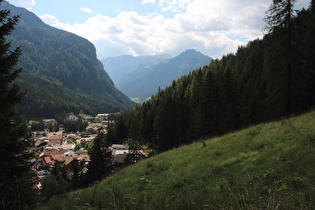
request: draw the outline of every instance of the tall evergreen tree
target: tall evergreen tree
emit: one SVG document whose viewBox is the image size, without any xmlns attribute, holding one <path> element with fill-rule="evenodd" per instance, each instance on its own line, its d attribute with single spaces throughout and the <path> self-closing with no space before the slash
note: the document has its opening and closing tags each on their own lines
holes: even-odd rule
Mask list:
<svg viewBox="0 0 315 210">
<path fill-rule="evenodd" d="M 0 209 L 21 209 L 33 205 L 32 200 L 33 194 L 30 173 L 30 166 L 27 162 L 28 155 L 23 152 L 27 146 L 28 142 L 25 138 L 27 131 L 24 123 L 23 125 L 16 111 L 16 106 L 22 99 L 22 95 L 19 88 L 14 83 L 15 79 L 19 76 L 21 69 L 15 67 L 21 52 L 20 48 L 11 49 L 11 43 L 6 42 L 6 37 L 14 30 L 19 18 L 18 16 L 10 17 L 10 10 L 1 10 L 0 13 L 0 132 L 1 136 L 0 143 Z M 4 1 L 0 0 L 0 4 Z"/>
<path fill-rule="evenodd" d="M 111 171 L 111 152 L 107 149 L 109 145 L 106 142 L 106 140 L 105 135 L 101 132 L 93 141 L 88 150 L 88 153 L 91 161 L 90 162 L 88 166 L 87 181 L 90 183 L 100 180 L 108 175 Z"/>
<path fill-rule="evenodd" d="M 213 93 L 213 87 L 214 83 L 213 76 L 213 72 L 209 70 L 205 72 L 205 74 L 203 84 L 201 88 L 200 95 L 200 100 L 196 109 L 196 114 L 193 115 L 197 118 L 195 123 L 193 123 L 194 128 L 195 132 L 194 137 L 203 137 L 207 135 L 211 132 L 212 132 L 213 127 L 211 123 L 212 122 L 214 118 L 213 113 L 213 106 L 214 102 L 211 93 Z"/>
<path fill-rule="evenodd" d="M 277 73 L 268 75 L 278 80 L 276 83 L 279 88 L 279 78 L 283 83 L 283 89 L 278 91 L 283 92 L 278 95 L 279 93 L 276 89 L 276 96 L 271 96 L 271 98 L 281 98 L 280 101 L 285 100 L 284 109 L 281 115 L 285 114 L 286 115 L 290 114 L 292 110 L 292 77 L 293 72 L 292 65 L 292 58 L 293 60 L 292 51 L 293 46 L 292 39 L 292 21 L 295 17 L 295 13 L 293 7 L 296 0 L 274 0 L 267 13 L 265 20 L 267 24 L 265 28 L 273 37 L 272 38 L 270 50 L 272 50 L 266 53 L 274 56 L 269 61 L 273 67 L 276 67 L 276 70 L 269 66 L 268 68 L 273 71 L 277 71 L 280 73 L 276 76 Z M 270 91 L 274 91 L 274 87 L 269 87 Z M 275 103 L 279 105 L 279 102 Z"/>
</svg>

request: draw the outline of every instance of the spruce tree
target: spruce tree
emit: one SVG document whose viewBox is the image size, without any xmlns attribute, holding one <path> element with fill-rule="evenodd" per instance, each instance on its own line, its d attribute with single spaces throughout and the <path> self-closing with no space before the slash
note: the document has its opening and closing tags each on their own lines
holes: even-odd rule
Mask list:
<svg viewBox="0 0 315 210">
<path fill-rule="evenodd" d="M 30 175 L 30 166 L 26 161 L 29 157 L 24 152 L 28 142 L 25 138 L 27 131 L 26 126 L 22 123 L 16 110 L 16 106 L 22 99 L 22 95 L 19 88 L 14 83 L 14 82 L 21 72 L 21 69 L 15 67 L 22 50 L 19 48 L 12 49 L 10 42 L 6 42 L 6 38 L 14 29 L 18 21 L 19 17 L 17 16 L 10 17 L 10 10 L 1 10 L 0 13 L 0 135 L 1 133 L 0 143 L 0 209 L 20 209 L 32 206 L 33 188 Z M 0 3 L 4 0 L 0 0 Z"/>
<path fill-rule="evenodd" d="M 108 144 L 106 141 L 105 135 L 101 132 L 93 141 L 89 147 L 88 149 L 88 153 L 91 161 L 90 162 L 88 166 L 87 178 L 87 182 L 89 183 L 93 183 L 94 181 L 98 181 L 105 177 L 111 173 L 111 153 L 108 149 Z"/>
<path fill-rule="evenodd" d="M 274 80 L 275 84 L 271 84 L 269 87 L 270 99 L 268 103 L 272 104 L 272 103 L 276 104 L 273 106 L 279 106 L 278 108 L 272 107 L 271 110 L 278 110 L 280 115 L 289 115 L 292 110 L 292 77 L 293 73 L 292 64 L 293 55 L 292 26 L 292 21 L 295 17 L 295 13 L 293 7 L 296 0 L 274 0 L 268 11 L 265 13 L 267 14 L 265 20 L 267 24 L 265 28 L 270 35 L 271 35 L 271 39 L 269 51 L 267 53 L 270 59 L 267 64 L 267 68 L 269 68 L 269 72 L 273 72 L 269 76 L 270 81 Z M 278 102 L 274 102 L 275 98 L 280 100 Z"/>
</svg>

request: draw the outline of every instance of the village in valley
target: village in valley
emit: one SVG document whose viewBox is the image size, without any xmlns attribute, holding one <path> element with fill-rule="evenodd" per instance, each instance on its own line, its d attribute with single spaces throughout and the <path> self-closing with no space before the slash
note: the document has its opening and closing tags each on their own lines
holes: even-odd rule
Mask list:
<svg viewBox="0 0 315 210">
<path fill-rule="evenodd" d="M 32 159 L 33 169 L 37 177 L 37 182 L 36 187 L 39 192 L 43 189 L 42 180 L 51 175 L 52 171 L 59 169 L 62 169 L 68 180 L 71 180 L 78 166 L 81 174 L 87 173 L 88 167 L 90 160 L 87 150 L 88 144 L 92 142 L 100 133 L 107 134 L 109 125 L 114 123 L 113 117 L 109 114 L 99 114 L 95 117 L 87 116 L 80 119 L 86 126 L 83 131 L 71 132 L 66 132 L 63 128 L 64 125 L 59 125 L 55 119 L 43 119 L 41 123 L 45 130 L 32 131 L 33 146 L 28 148 L 27 152 L 33 153 L 36 156 Z M 114 172 L 120 169 L 124 166 L 127 155 L 133 152 L 129 150 L 122 144 L 113 144 L 108 149 L 111 153 L 111 163 Z M 72 113 L 68 113 L 65 121 L 77 122 L 79 118 Z M 137 153 L 143 157 L 147 156 L 147 151 L 143 150 L 138 150 Z M 49 128 L 55 128 L 55 131 L 49 131 Z"/>
</svg>

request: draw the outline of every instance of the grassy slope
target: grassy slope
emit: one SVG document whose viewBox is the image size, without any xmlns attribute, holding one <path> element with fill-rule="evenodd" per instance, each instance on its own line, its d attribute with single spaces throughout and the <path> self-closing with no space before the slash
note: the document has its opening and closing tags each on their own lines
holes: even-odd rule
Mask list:
<svg viewBox="0 0 315 210">
<path fill-rule="evenodd" d="M 101 207 L 105 209 L 229 209 L 237 209 L 241 208 L 248 209 L 262 208 L 269 209 L 314 209 L 315 196 L 315 111 L 293 118 L 271 123 L 258 125 L 247 129 L 218 138 L 210 139 L 203 142 L 199 142 L 170 151 L 156 156 L 129 167 L 106 179 L 94 187 L 70 193 L 64 200 L 57 199 L 50 202 L 50 209 L 97 209 Z"/>
</svg>

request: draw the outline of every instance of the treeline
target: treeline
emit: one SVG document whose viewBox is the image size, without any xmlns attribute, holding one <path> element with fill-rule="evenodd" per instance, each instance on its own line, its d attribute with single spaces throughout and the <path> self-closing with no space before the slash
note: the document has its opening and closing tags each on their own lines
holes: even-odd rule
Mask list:
<svg viewBox="0 0 315 210">
<path fill-rule="evenodd" d="M 79 119 L 75 120 L 73 120 L 65 119 L 63 123 L 63 129 L 68 133 L 74 132 L 73 133 L 80 131 L 78 132 L 82 132 L 86 130 L 84 129 L 88 126 L 88 122 L 84 122 L 84 120 L 80 117 Z"/>
<path fill-rule="evenodd" d="M 62 126 L 64 131 L 67 133 L 83 132 L 88 125 L 88 122 L 84 122 L 80 117 L 78 120 L 68 120 L 66 119 L 60 122 L 62 123 L 61 126 Z M 57 122 L 53 123 L 49 123 L 45 125 L 42 121 L 31 121 L 28 123 L 30 126 L 30 130 L 34 132 L 38 131 L 37 132 L 46 130 L 50 132 L 55 132 L 59 131 L 59 126 L 61 125 Z"/>
<path fill-rule="evenodd" d="M 300 113 L 309 109 L 315 104 L 315 39 L 315 17 L 313 0 L 310 9 L 301 11 L 294 17 L 292 1 L 282 1 L 287 4 L 277 5 L 278 12 L 283 9 L 283 18 L 273 22 L 268 21 L 268 14 L 266 19 L 268 32 L 262 40 L 255 40 L 250 42 L 245 46 L 241 46 L 235 54 L 229 54 L 211 62 L 209 66 L 196 70 L 174 82 L 171 86 L 160 92 L 150 100 L 140 105 L 135 106 L 132 111 L 119 115 L 114 126 L 110 128 L 109 137 L 113 142 L 122 142 L 128 139 L 136 140 L 142 144 L 147 144 L 151 148 L 158 152 L 164 151 L 181 145 L 190 143 L 197 139 L 219 135 L 258 123 L 278 119 L 282 117 Z M 268 12 L 270 17 L 274 15 L 272 6 Z"/>
</svg>

